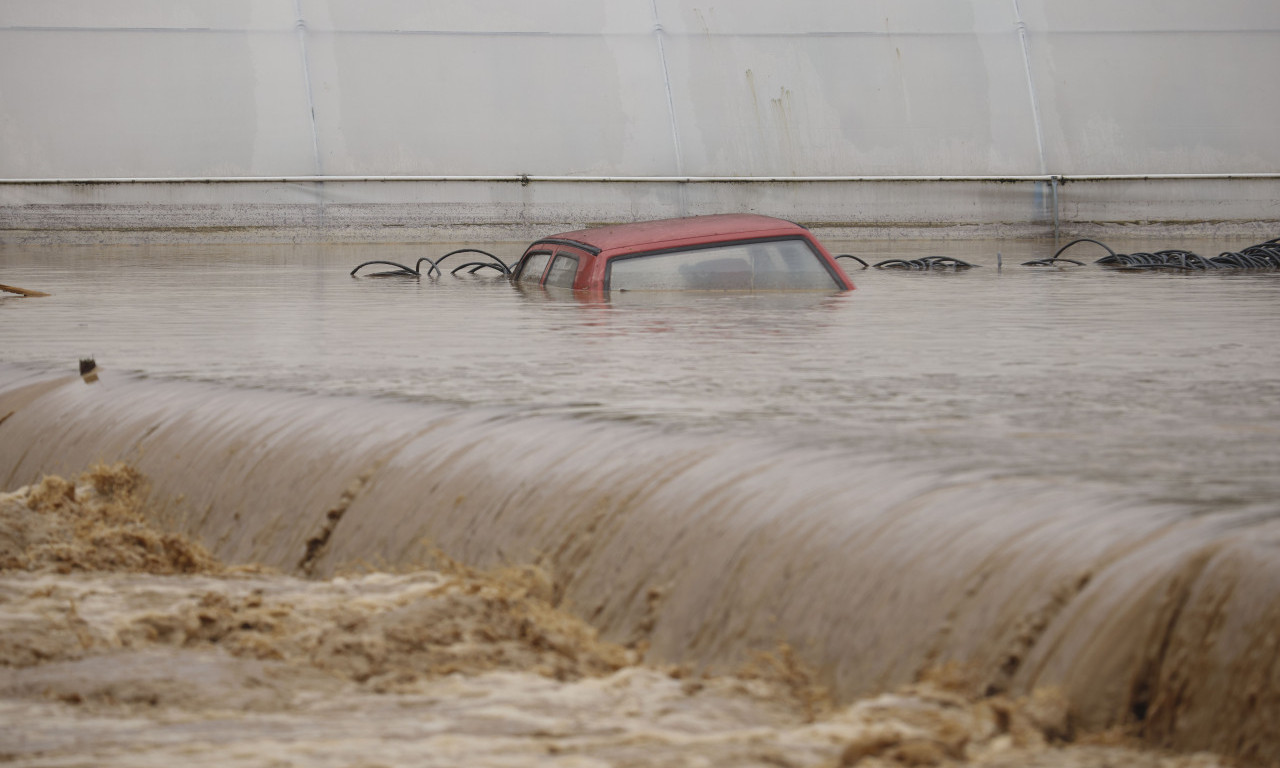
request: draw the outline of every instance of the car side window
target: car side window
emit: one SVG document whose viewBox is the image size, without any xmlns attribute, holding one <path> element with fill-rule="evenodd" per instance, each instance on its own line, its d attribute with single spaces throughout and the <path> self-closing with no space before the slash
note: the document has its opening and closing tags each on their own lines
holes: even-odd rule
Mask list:
<svg viewBox="0 0 1280 768">
<path fill-rule="evenodd" d="M 612 290 L 720 290 L 743 291 L 768 290 L 831 290 L 840 287 L 816 253 L 803 239 L 774 240 L 717 245 L 622 257 L 611 261 L 609 267 L 608 288 Z"/>
<path fill-rule="evenodd" d="M 578 258 L 561 252 L 556 257 L 547 275 L 545 283 L 546 287 L 557 287 L 572 288 L 578 267 Z"/>
<path fill-rule="evenodd" d="M 549 252 L 537 252 L 527 256 L 524 260 L 517 279 L 519 282 L 530 283 L 538 283 L 541 279 L 544 270 L 551 255 Z"/>
</svg>

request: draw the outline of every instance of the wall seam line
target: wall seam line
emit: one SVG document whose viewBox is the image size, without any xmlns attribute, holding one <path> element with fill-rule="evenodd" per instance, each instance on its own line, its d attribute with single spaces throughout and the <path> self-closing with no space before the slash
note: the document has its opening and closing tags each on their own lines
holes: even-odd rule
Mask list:
<svg viewBox="0 0 1280 768">
<path fill-rule="evenodd" d="M 314 96 L 310 73 L 309 58 L 307 44 L 307 27 L 302 13 L 301 0 L 294 0 L 296 18 L 295 32 L 298 39 L 302 64 L 302 71 L 310 125 L 313 148 L 313 160 L 317 176 L 324 176 L 323 165 L 319 148 L 316 112 Z"/>
<path fill-rule="evenodd" d="M 656 40 L 662 72 L 669 115 L 675 156 L 676 176 L 683 175 L 684 169 L 681 146 L 671 81 L 664 43 L 664 30 L 660 20 L 657 0 L 651 0 L 651 5 L 654 22 L 653 29 Z"/>
<path fill-rule="evenodd" d="M 1022 17 L 1018 0 L 1012 0 L 1015 17 L 1015 24 L 1019 38 L 1023 55 L 1024 67 L 1027 82 L 1029 101 L 1032 115 L 1040 169 L 1041 174 L 1048 174 L 1040 111 L 1033 78 L 1029 42 L 1026 24 Z"/>
</svg>

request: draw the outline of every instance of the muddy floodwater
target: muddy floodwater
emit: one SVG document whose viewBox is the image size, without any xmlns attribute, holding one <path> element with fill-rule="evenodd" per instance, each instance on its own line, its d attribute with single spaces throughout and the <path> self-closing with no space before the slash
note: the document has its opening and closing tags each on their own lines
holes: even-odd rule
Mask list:
<svg viewBox="0 0 1280 768">
<path fill-rule="evenodd" d="M 577 295 L 516 288 L 493 272 L 435 278 L 349 277 L 350 268 L 373 258 L 410 264 L 458 246 L 0 246 L 0 283 L 51 293 L 42 299 L 0 295 L 0 493 L 0 756 L 23 765 L 794 765 L 974 763 L 996 765 L 1213 765 L 1221 755 L 1259 766 L 1280 762 L 1280 273 L 1020 267 L 1055 250 L 1053 241 L 828 242 L 867 260 L 949 254 L 980 266 L 936 273 L 852 269 L 853 293 Z M 1227 240 L 1107 241 L 1120 252 L 1182 247 L 1209 256 L 1272 236 Z M 511 262 L 520 243 L 480 244 Z M 98 362 L 92 382 L 76 374 L 84 357 Z M 1081 245 L 1071 255 L 1090 262 L 1105 252 Z"/>
</svg>

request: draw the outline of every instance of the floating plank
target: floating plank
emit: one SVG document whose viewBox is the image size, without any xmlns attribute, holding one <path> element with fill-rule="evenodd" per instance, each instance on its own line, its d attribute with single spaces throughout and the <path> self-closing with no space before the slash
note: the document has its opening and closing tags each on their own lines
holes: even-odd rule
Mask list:
<svg viewBox="0 0 1280 768">
<path fill-rule="evenodd" d="M 45 297 L 50 295 L 50 294 L 38 291 L 24 289 L 13 286 L 2 284 L 0 284 L 0 291 L 10 292 L 28 297 Z"/>
</svg>

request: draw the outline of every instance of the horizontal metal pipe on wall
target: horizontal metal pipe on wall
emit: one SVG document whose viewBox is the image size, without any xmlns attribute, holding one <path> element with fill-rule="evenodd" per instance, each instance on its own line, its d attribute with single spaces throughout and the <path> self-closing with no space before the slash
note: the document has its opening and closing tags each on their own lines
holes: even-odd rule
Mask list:
<svg viewBox="0 0 1280 768">
<path fill-rule="evenodd" d="M 1054 181 L 1215 180 L 1239 180 L 1280 179 L 1280 173 L 1152 173 L 1148 174 L 1103 174 L 967 175 L 741 176 L 658 176 L 498 175 L 442 175 L 420 176 L 399 175 L 319 176 L 235 176 L 205 177 L 0 179 L 0 185 L 119 184 L 150 183 L 275 183 L 332 182 L 431 182 L 460 181 L 505 182 L 607 182 L 630 183 L 653 182 L 682 183 L 738 183 L 761 182 L 784 183 L 809 182 L 943 182 L 984 181 L 989 182 Z"/>
</svg>

